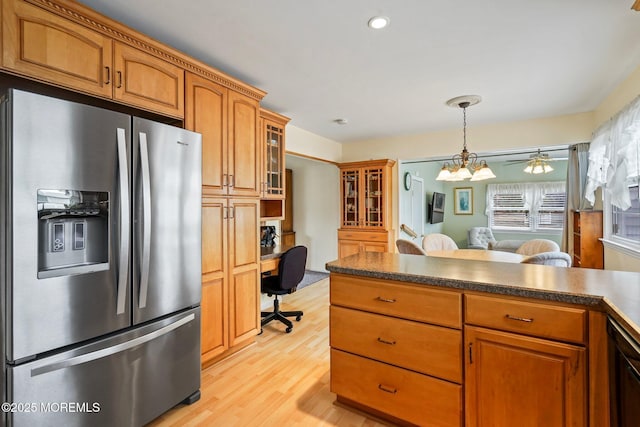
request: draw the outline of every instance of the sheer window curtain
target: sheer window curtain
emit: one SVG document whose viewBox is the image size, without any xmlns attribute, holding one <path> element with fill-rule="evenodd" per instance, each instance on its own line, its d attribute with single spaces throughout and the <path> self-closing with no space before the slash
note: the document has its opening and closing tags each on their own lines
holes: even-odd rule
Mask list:
<svg viewBox="0 0 640 427">
<path fill-rule="evenodd" d="M 569 147 L 569 155 L 567 167 L 566 196 L 567 194 L 566 206 L 566 210 L 561 243 L 561 249 L 564 253 L 569 251 L 570 243 L 569 224 L 571 224 L 572 215 L 572 211 L 577 210 L 592 210 L 592 204 L 585 196 L 587 188 L 587 176 L 589 165 L 589 152 L 591 144 L 587 142 L 573 145 Z"/>
<path fill-rule="evenodd" d="M 628 188 L 628 184 L 640 181 L 640 97 L 637 98 L 594 132 L 589 152 L 589 166 L 587 176 L 586 198 L 593 204 L 595 200 L 595 191 L 598 187 L 602 188 L 611 204 L 623 210 L 628 209 L 631 205 Z"/>
</svg>

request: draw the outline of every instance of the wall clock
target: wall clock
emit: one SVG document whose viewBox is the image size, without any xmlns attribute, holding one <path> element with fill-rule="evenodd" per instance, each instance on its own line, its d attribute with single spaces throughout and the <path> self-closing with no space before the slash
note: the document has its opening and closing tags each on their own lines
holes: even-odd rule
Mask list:
<svg viewBox="0 0 640 427">
<path fill-rule="evenodd" d="M 409 191 L 411 189 L 412 181 L 412 177 L 409 171 L 404 174 L 404 186 L 405 190 Z"/>
</svg>

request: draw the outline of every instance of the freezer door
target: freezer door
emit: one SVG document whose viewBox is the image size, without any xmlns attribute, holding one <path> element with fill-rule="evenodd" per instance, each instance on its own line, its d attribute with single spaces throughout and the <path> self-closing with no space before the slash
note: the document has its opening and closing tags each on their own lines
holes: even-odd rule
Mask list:
<svg viewBox="0 0 640 427">
<path fill-rule="evenodd" d="M 7 360 L 13 361 L 89 339 L 130 326 L 131 320 L 128 274 L 128 231 L 130 222 L 128 165 L 131 121 L 130 116 L 97 108 L 12 89 L 3 120 L 9 126 L 5 166 L 10 170 L 8 190 L 2 197 L 9 200 L 6 224 L 7 270 L 2 279 L 2 288 L 7 296 Z"/>
<path fill-rule="evenodd" d="M 200 311 L 196 308 L 179 314 L 68 352 L 8 369 L 8 401 L 15 404 L 16 411 L 8 414 L 9 425 L 16 427 L 53 426 L 106 426 L 138 427 L 147 423 L 199 390 L 200 384 Z"/>
<path fill-rule="evenodd" d="M 189 307 L 199 305 L 201 296 L 201 135 L 182 129 L 137 118 L 133 118 L 134 200 L 133 320 L 136 324 Z"/>
</svg>

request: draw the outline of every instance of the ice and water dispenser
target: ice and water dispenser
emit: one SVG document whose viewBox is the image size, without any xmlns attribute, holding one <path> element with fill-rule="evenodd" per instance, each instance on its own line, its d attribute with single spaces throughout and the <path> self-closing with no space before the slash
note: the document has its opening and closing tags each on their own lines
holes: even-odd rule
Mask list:
<svg viewBox="0 0 640 427">
<path fill-rule="evenodd" d="M 108 270 L 109 236 L 109 201 L 107 192 L 96 192 L 90 191 L 41 189 L 37 191 L 38 229 L 38 278 L 45 278 Z"/>
</svg>

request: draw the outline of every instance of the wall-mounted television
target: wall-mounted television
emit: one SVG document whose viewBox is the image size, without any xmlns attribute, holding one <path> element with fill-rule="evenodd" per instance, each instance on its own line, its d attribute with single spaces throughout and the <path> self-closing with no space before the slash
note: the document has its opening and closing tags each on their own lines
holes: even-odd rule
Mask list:
<svg viewBox="0 0 640 427">
<path fill-rule="evenodd" d="M 431 202 L 428 209 L 430 222 L 432 224 L 439 223 L 443 222 L 444 218 L 445 193 L 434 192 L 432 196 Z"/>
</svg>

